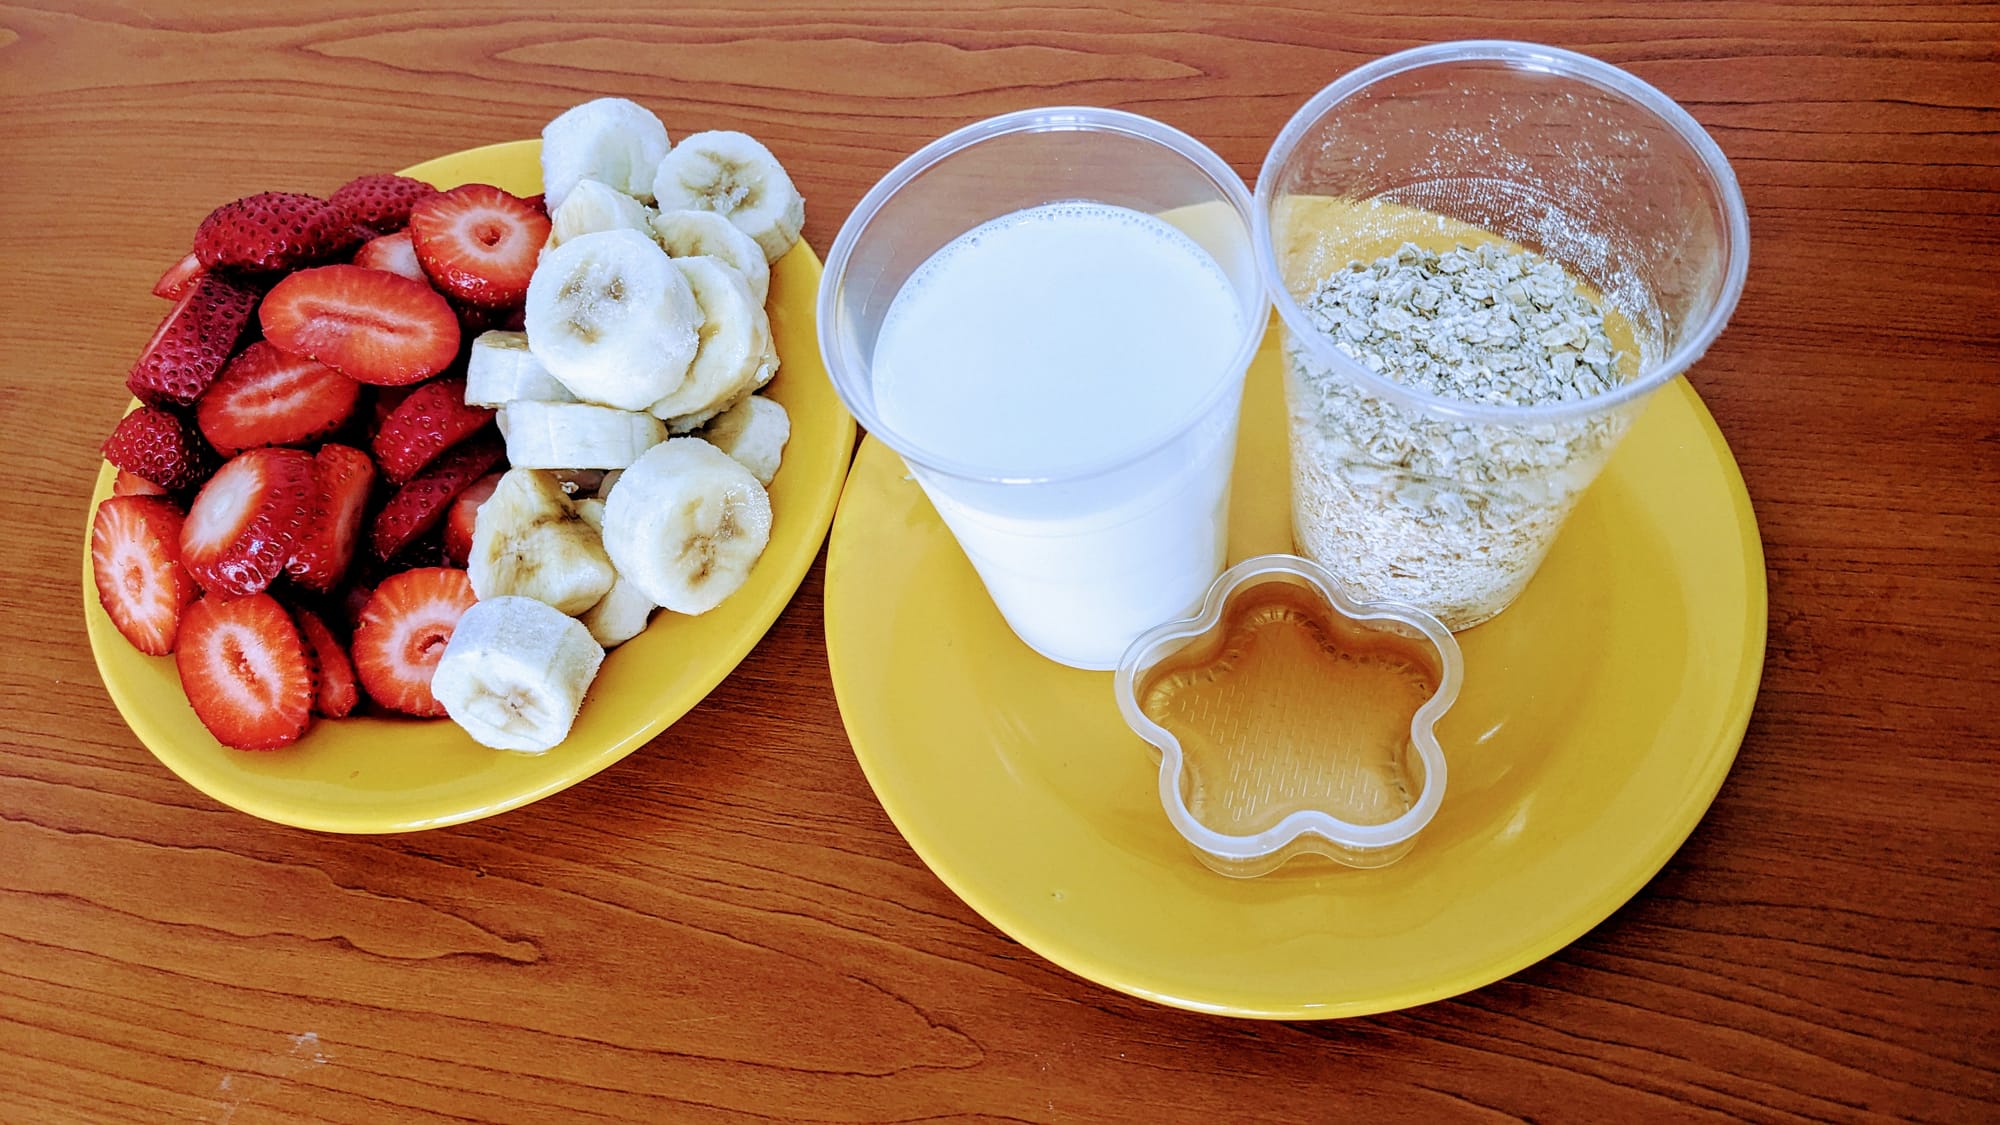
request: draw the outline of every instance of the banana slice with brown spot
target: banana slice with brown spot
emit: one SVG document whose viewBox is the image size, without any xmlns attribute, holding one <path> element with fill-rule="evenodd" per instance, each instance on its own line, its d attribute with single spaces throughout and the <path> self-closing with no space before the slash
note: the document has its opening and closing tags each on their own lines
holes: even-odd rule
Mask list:
<svg viewBox="0 0 2000 1125">
<path fill-rule="evenodd" d="M 672 439 L 651 449 L 625 470 L 605 503 L 603 541 L 617 572 L 655 603 L 679 613 L 702 614 L 714 608 L 743 585 L 769 541 L 773 517 L 767 493 L 750 471 L 708 442 L 692 437 Z"/>
</svg>

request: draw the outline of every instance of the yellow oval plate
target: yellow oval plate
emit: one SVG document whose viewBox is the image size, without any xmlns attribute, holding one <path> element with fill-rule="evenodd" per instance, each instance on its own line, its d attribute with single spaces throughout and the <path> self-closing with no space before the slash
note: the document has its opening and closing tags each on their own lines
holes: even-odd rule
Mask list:
<svg viewBox="0 0 2000 1125">
<path fill-rule="evenodd" d="M 1451 774 L 1442 809 L 1407 859 L 1377 871 L 1296 862 L 1254 881 L 1222 878 L 1197 863 L 1158 805 L 1155 755 L 1119 718 L 1110 674 L 1072 671 L 1036 656 L 1009 632 L 962 554 L 894 453 L 870 438 L 857 456 L 831 536 L 824 610 L 833 682 L 856 756 L 889 816 L 943 882 L 994 925 L 1044 957 L 1095 982 L 1164 1004 L 1245 1017 L 1346 1017 L 1417 1005 L 1485 985 L 1554 952 L 1609 915 L 1660 867 L 1700 820 L 1731 765 L 1751 712 L 1762 667 L 1766 618 L 1763 556 L 1748 497 L 1727 446 L 1691 387 L 1679 380 L 1661 391 L 1579 508 L 1532 586 L 1500 619 L 1460 636 L 1467 668 L 1464 694 L 1439 727 Z M 1235 480 L 1231 558 L 1290 549 L 1286 447 L 1274 332 L 1250 372 Z"/>
<path fill-rule="evenodd" d="M 133 731 L 163 764 L 208 796 L 252 815 L 299 827 L 333 832 L 376 833 L 431 828 L 484 817 L 529 803 L 590 777 L 643 745 L 703 699 L 749 652 L 791 599 L 827 532 L 854 446 L 855 426 L 835 396 L 819 356 L 814 316 L 821 264 L 803 241 L 773 267 L 768 308 L 782 367 L 766 393 L 788 408 L 792 436 L 770 491 L 774 516 L 773 537 L 746 584 L 713 612 L 695 618 L 660 612 L 644 633 L 609 653 L 566 742 L 539 757 L 478 746 L 452 722 L 360 717 L 317 721 L 300 744 L 276 752 L 245 752 L 224 748 L 199 724 L 182 692 L 172 658 L 138 654 L 113 627 L 96 599 L 85 532 L 83 597 L 92 651 L 110 696 Z M 476 148 L 420 164 L 405 173 L 444 187 L 483 181 L 523 195 L 540 191 L 539 140 Z M 91 509 L 108 494 L 114 472 L 107 464 L 98 478 Z"/>
</svg>

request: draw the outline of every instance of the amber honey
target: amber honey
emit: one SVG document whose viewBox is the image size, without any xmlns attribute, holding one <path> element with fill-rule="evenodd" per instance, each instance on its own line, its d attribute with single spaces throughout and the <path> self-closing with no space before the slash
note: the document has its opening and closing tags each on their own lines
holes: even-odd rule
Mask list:
<svg viewBox="0 0 2000 1125">
<path fill-rule="evenodd" d="M 1442 673 L 1437 645 L 1411 626 L 1395 621 L 1356 621 L 1337 610 L 1319 591 L 1300 581 L 1263 581 L 1240 588 L 1224 605 L 1216 625 L 1152 666 L 1135 686 L 1140 710 L 1179 740 L 1184 760 L 1181 786 L 1188 809 L 1201 824 L 1219 833 L 1238 835 L 1266 830 L 1294 811 L 1315 809 L 1357 825 L 1382 824 L 1410 811 L 1424 783 L 1423 769 L 1411 740 L 1412 717 L 1437 691 Z"/>
</svg>

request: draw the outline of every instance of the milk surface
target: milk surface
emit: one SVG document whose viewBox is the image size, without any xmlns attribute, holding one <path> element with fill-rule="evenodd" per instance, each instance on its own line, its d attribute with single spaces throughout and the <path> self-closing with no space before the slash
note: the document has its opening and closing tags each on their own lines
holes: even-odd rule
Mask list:
<svg viewBox="0 0 2000 1125">
<path fill-rule="evenodd" d="M 1085 201 L 1026 209 L 985 223 L 943 247 L 904 283 L 884 320 L 873 358 L 876 410 L 901 443 L 975 467 L 994 481 L 1054 480 L 997 485 L 912 467 L 1015 633 L 1045 656 L 1081 668 L 1111 668 L 1138 632 L 1191 610 L 1224 562 L 1228 489 L 1242 368 L 1235 363 L 1245 328 L 1236 290 L 1215 260 L 1171 224 L 1137 211 Z M 1204 415 L 1202 405 L 1224 383 L 1234 385 Z M 1110 462 L 1117 466 L 1077 478 L 1077 471 Z"/>
</svg>

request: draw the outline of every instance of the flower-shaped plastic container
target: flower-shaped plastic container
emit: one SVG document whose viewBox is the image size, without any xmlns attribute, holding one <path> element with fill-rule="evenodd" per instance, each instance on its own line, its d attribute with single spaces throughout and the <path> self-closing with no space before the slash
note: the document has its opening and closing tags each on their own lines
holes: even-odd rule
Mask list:
<svg viewBox="0 0 2000 1125">
<path fill-rule="evenodd" d="M 1396 603 L 1355 601 L 1332 574 L 1309 559 L 1269 554 L 1241 562 L 1216 579 L 1196 617 L 1161 624 L 1135 640 L 1116 671 L 1115 688 L 1124 718 L 1160 755 L 1159 794 L 1169 819 L 1204 863 L 1226 876 L 1262 876 L 1298 855 L 1316 854 L 1353 867 L 1381 867 L 1406 855 L 1441 804 L 1447 773 L 1434 725 L 1457 698 L 1463 676 L 1463 657 L 1449 630 L 1423 610 Z"/>
</svg>

